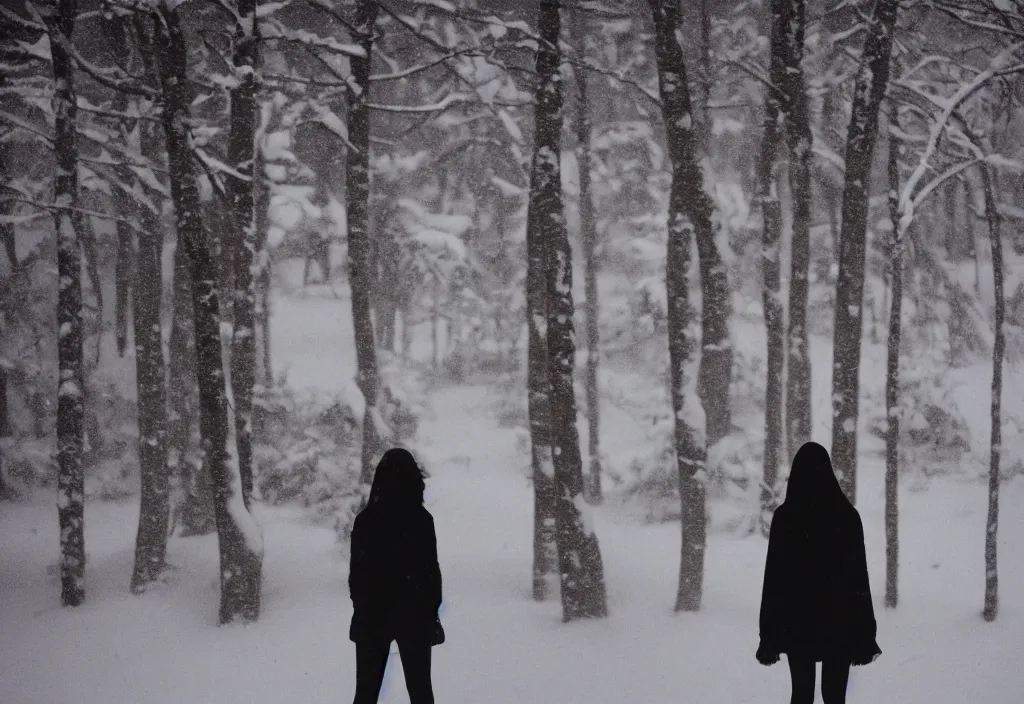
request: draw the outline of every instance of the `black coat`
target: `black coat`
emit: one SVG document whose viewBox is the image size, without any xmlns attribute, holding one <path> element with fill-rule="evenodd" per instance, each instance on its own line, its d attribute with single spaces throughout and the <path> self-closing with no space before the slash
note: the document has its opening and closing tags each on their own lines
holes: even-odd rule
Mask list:
<svg viewBox="0 0 1024 704">
<path fill-rule="evenodd" d="M 433 518 L 422 505 L 391 506 L 377 502 L 361 512 L 355 519 L 351 537 L 351 554 L 349 586 L 354 609 L 349 636 L 355 642 L 388 642 L 401 638 L 435 640 L 439 626 L 438 613 L 442 598 L 442 587 Z"/>
<path fill-rule="evenodd" d="M 775 512 L 771 526 L 760 613 L 761 648 L 769 653 L 785 653 L 819 661 L 832 658 L 847 659 L 857 664 L 864 664 L 880 653 L 876 641 L 876 626 L 868 578 L 862 522 L 856 509 L 849 505 L 839 506 L 820 523 L 800 514 L 784 503 Z"/>
</svg>

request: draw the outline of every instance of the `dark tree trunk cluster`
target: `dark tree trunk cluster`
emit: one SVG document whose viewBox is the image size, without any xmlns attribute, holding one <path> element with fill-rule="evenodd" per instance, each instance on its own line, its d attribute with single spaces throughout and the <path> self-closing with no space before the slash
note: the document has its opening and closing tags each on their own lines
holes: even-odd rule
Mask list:
<svg viewBox="0 0 1024 704">
<path fill-rule="evenodd" d="M 189 146 L 189 110 L 192 99 L 187 73 L 187 51 L 178 13 L 165 2 L 157 7 L 154 24 L 163 101 L 161 112 L 167 146 L 171 189 L 180 247 L 184 248 L 191 277 L 199 403 L 200 428 L 205 459 L 213 489 L 214 507 L 219 540 L 221 596 L 219 618 L 221 623 L 256 620 L 259 616 L 262 561 L 262 542 L 258 529 L 243 501 L 241 476 L 230 455 L 231 438 L 220 334 L 220 318 L 216 273 L 202 224 L 200 199 Z"/>
</svg>

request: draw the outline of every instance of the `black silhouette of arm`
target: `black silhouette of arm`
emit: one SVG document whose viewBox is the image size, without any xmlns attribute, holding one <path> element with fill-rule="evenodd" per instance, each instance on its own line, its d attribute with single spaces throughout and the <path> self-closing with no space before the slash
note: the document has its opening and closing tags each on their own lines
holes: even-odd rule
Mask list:
<svg viewBox="0 0 1024 704">
<path fill-rule="evenodd" d="M 367 569 L 368 547 L 367 540 L 358 517 L 353 526 L 351 537 L 350 571 L 348 579 L 350 595 L 354 608 L 358 609 L 366 604 L 368 595 L 368 578 Z"/>
<path fill-rule="evenodd" d="M 440 607 L 442 600 L 442 578 L 438 558 L 436 532 L 433 519 L 427 514 L 426 552 L 425 558 L 426 566 L 426 584 L 428 592 L 429 602 L 436 614 Z"/>
<path fill-rule="evenodd" d="M 785 527 L 784 518 L 777 510 L 771 523 L 762 594 L 759 623 L 759 629 L 762 646 L 775 653 L 780 646 L 782 598 L 785 588 L 785 567 L 783 558 L 785 547 Z"/>
</svg>

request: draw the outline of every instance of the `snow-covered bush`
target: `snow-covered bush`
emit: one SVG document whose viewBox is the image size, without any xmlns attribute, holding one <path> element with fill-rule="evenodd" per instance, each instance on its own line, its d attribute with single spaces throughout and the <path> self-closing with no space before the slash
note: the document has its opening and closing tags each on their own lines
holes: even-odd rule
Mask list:
<svg viewBox="0 0 1024 704">
<path fill-rule="evenodd" d="M 351 406 L 343 397 L 316 391 L 298 391 L 283 385 L 264 390 L 256 397 L 261 431 L 254 439 L 255 480 L 259 495 L 265 500 L 274 504 L 297 500 L 306 506 L 318 505 L 328 500 L 336 493 L 345 493 L 358 482 L 359 464 L 360 423 Z"/>
<path fill-rule="evenodd" d="M 332 393 L 315 389 L 297 389 L 280 384 L 272 389 L 259 389 L 255 397 L 257 421 L 260 431 L 254 438 L 254 469 L 256 489 L 262 499 L 272 504 L 295 502 L 311 510 L 317 519 L 332 523 L 340 536 L 347 536 L 361 496 L 359 483 L 362 434 L 362 399 L 353 385 L 347 393 Z M 381 415 L 388 428 L 388 443 L 407 443 L 414 437 L 422 410 L 422 391 L 418 377 L 409 369 L 401 368 L 396 357 L 382 354 L 380 371 L 382 380 L 379 396 Z"/>
</svg>

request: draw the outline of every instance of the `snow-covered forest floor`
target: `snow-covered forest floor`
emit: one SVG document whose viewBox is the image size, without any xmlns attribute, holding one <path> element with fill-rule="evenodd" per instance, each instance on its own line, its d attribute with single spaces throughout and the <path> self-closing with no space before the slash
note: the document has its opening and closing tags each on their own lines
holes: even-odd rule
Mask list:
<svg viewBox="0 0 1024 704">
<path fill-rule="evenodd" d="M 444 620 L 449 642 L 434 651 L 435 690 L 439 702 L 603 703 L 688 701 L 705 703 L 780 702 L 789 698 L 786 665 L 763 668 L 754 660 L 765 539 L 713 530 L 709 537 L 703 607 L 699 614 L 672 614 L 679 558 L 678 523 L 645 525 L 611 501 L 597 512 L 597 527 L 607 575 L 611 616 L 605 621 L 562 625 L 557 600 L 538 605 L 529 599 L 532 497 L 515 431 L 501 428 L 488 411 L 495 391 L 479 386 L 458 386 L 433 391 L 418 433 L 418 448 L 430 473 L 427 502 L 436 519 L 445 590 Z M 56 516 L 51 497 L 41 493 L 27 503 L 4 503 L 0 518 L 0 699 L 5 704 L 216 702 L 246 704 L 347 701 L 354 688 L 354 650 L 347 638 L 349 613 L 344 555 L 332 530 L 312 524 L 299 509 L 256 506 L 267 538 L 261 621 L 248 627 L 215 627 L 218 591 L 216 536 L 170 540 L 169 560 L 176 568 L 162 584 L 137 597 L 128 593 L 138 502 L 90 502 L 86 508 L 88 601 L 76 610 L 59 606 Z M 1024 481 L 1019 477 L 1003 485 L 1000 539 L 1000 614 L 995 624 L 981 621 L 985 484 L 940 478 L 901 487 L 901 605 L 895 612 L 883 609 L 882 465 L 874 453 L 863 456 L 858 504 L 864 518 L 869 562 L 883 657 L 875 664 L 852 672 L 849 702 L 1015 704 L 1024 690 L 1024 531 Z M 347 300 L 281 299 L 275 305 L 275 366 L 294 383 L 344 388 L 353 372 Z M 382 703 L 407 702 L 397 654 L 386 680 Z M 609 420 L 604 442 L 609 454 L 624 453 L 635 440 Z"/>
</svg>

